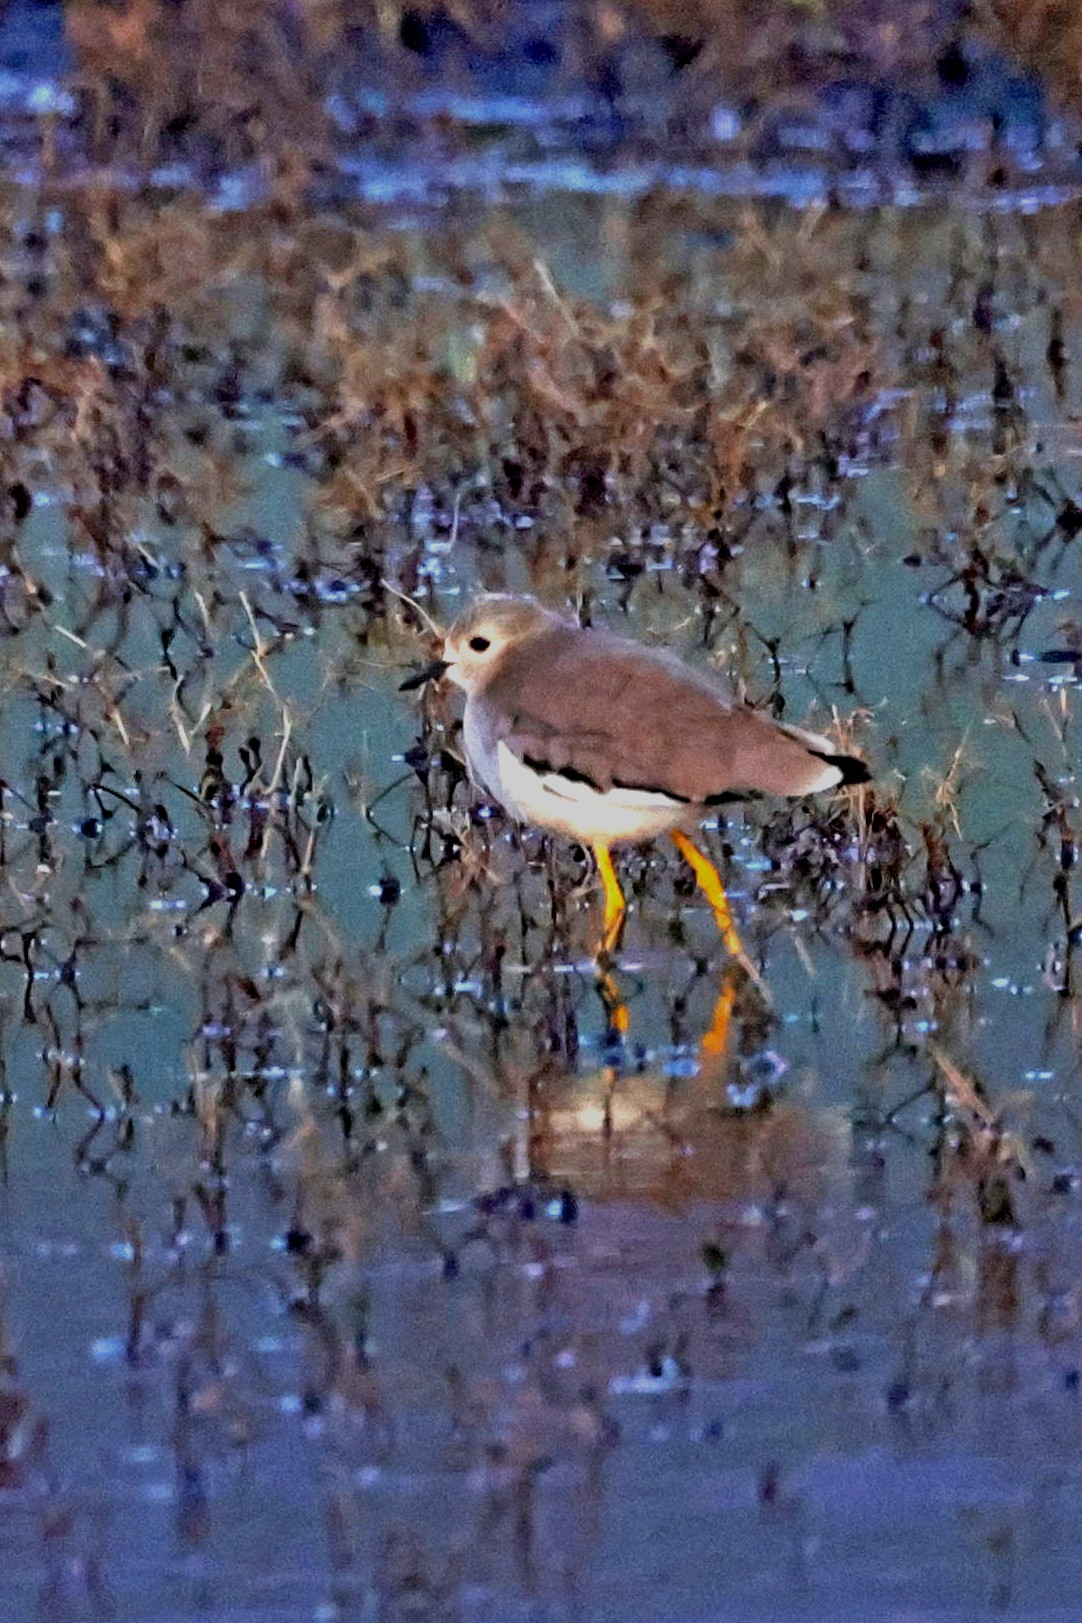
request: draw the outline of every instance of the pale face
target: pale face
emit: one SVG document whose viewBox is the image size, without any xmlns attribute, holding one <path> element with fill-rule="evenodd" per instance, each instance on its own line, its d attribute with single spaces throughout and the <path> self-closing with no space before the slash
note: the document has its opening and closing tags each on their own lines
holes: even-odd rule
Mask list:
<svg viewBox="0 0 1082 1623">
<path fill-rule="evenodd" d="M 447 634 L 442 655 L 448 678 L 467 693 L 477 692 L 491 679 L 508 647 L 528 639 L 555 623 L 557 618 L 531 599 L 505 597 L 493 595 L 479 600 L 456 621 Z"/>
</svg>

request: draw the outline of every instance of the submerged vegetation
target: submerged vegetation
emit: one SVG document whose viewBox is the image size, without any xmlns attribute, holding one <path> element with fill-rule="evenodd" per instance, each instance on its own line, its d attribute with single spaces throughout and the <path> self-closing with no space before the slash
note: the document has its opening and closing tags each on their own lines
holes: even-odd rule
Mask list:
<svg viewBox="0 0 1082 1623">
<path fill-rule="evenodd" d="M 68 73 L 11 102 L 0 201 L 0 1491 L 4 1616 L 517 1619 L 842 1615 L 1074 1604 L 1079 1576 L 1076 1435 L 1081 1356 L 1076 707 L 1080 670 L 1079 205 L 1072 17 L 1053 5 L 804 4 L 356 5 L 77 0 L 64 13 Z M 411 708 L 396 686 L 477 588 L 532 592 L 711 664 L 741 697 L 860 745 L 876 781 L 854 797 L 733 810 L 711 835 L 759 980 L 733 969 L 677 858 L 652 847 L 622 859 L 632 913 L 615 977 L 630 1020 L 622 1033 L 592 963 L 600 916 L 587 854 L 511 825 L 465 783 L 453 701 L 432 691 Z"/>
</svg>

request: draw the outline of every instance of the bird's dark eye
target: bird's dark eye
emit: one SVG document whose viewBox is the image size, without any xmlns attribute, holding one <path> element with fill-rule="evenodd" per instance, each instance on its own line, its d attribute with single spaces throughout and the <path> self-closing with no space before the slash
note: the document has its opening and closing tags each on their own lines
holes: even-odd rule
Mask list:
<svg viewBox="0 0 1082 1623">
<path fill-rule="evenodd" d="M 490 646 L 490 639 L 480 635 L 472 637 L 469 641 L 469 648 L 476 653 L 482 653 L 488 650 Z"/>
</svg>

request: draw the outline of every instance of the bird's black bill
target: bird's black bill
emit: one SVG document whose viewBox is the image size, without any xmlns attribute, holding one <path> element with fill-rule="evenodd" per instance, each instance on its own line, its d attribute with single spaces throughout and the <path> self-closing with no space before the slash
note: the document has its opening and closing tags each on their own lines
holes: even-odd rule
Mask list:
<svg viewBox="0 0 1082 1623">
<path fill-rule="evenodd" d="M 400 684 L 399 691 L 409 691 L 418 689 L 431 681 L 438 680 L 448 668 L 449 662 L 440 659 L 432 662 L 406 679 Z"/>
</svg>

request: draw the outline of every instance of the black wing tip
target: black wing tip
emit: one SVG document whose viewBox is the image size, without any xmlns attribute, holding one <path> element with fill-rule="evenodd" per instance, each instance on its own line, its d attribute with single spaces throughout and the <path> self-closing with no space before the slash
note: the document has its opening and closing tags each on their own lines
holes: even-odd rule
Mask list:
<svg viewBox="0 0 1082 1623">
<path fill-rule="evenodd" d="M 839 770 L 841 776 L 837 787 L 847 787 L 861 785 L 871 781 L 872 773 L 865 762 L 855 756 L 840 754 L 836 755 L 824 754 L 821 757 L 825 762 Z"/>
</svg>

